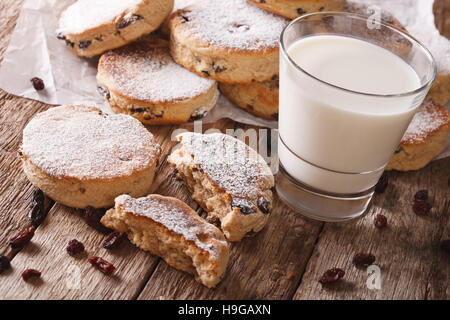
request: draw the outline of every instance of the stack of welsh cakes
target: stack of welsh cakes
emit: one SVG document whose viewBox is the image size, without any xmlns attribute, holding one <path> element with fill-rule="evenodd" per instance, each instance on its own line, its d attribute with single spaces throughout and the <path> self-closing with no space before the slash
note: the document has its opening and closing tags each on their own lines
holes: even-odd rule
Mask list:
<svg viewBox="0 0 450 320">
<path fill-rule="evenodd" d="M 268 119 L 277 119 L 278 111 L 278 75 L 279 53 L 278 41 L 283 28 L 288 24 L 288 20 L 273 14 L 244 0 L 201 0 L 182 8 L 173 13 L 169 21 L 170 35 L 170 51 L 174 60 L 186 68 L 202 77 L 218 81 L 220 90 L 223 94 L 238 106 L 258 116 Z"/>
</svg>

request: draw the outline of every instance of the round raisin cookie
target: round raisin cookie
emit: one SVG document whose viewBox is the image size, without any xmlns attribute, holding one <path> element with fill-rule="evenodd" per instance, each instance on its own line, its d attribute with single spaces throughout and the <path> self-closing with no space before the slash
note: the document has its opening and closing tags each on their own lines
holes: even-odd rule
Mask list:
<svg viewBox="0 0 450 320">
<path fill-rule="evenodd" d="M 239 107 L 257 116 L 270 120 L 277 120 L 278 116 L 279 80 L 272 80 L 250 84 L 233 84 L 219 83 L 219 88 L 222 94 Z"/>
<path fill-rule="evenodd" d="M 188 69 L 204 77 L 231 84 L 237 83 L 246 84 L 269 80 L 278 75 L 279 48 L 278 41 L 283 28 L 287 25 L 288 21 L 253 5 L 244 0 L 208 0 L 198 2 L 172 14 L 169 24 L 171 32 L 170 46 L 172 56 L 176 62 Z"/>
<path fill-rule="evenodd" d="M 250 2 L 262 8 L 281 16 L 291 19 L 293 19 L 304 14 L 315 12 L 328 11 L 341 11 L 342 8 L 346 0 L 247 0 Z"/>
<path fill-rule="evenodd" d="M 99 89 L 103 94 L 114 112 L 128 114 L 138 119 L 145 124 L 177 124 L 199 119 L 205 116 L 216 104 L 219 94 L 215 80 L 202 78 L 174 62 L 170 55 L 167 41 L 156 39 L 146 39 L 134 42 L 124 47 L 109 51 L 102 55 L 99 61 L 97 79 Z"/>
<path fill-rule="evenodd" d="M 122 194 L 128 194 L 137 197 L 149 194 L 161 148 L 156 144 L 153 135 L 137 120 L 127 115 L 107 115 L 97 108 L 83 105 L 66 105 L 53 108 L 38 114 L 28 123 L 23 132 L 23 140 L 20 153 L 25 174 L 32 184 L 39 188 L 51 198 L 58 202 L 71 207 L 82 208 L 89 206 L 96 208 L 107 208 L 113 206 L 115 197 Z"/>
<path fill-rule="evenodd" d="M 430 98 L 426 98 L 422 105 L 420 106 L 401 141 L 399 147 L 395 152 L 385 170 L 397 170 L 402 171 L 417 170 L 424 167 L 434 158 L 445 149 L 447 142 L 447 136 L 449 129 L 449 114 L 444 106 L 438 104 Z"/>
<path fill-rule="evenodd" d="M 63 12 L 59 20 L 59 27 L 57 33 L 57 38 L 64 41 L 69 49 L 75 54 L 81 56 L 92 56 L 100 54 L 107 50 L 120 47 L 136 39 L 157 29 L 171 12 L 174 4 L 174 0 L 78 0 Z"/>
<path fill-rule="evenodd" d="M 208 212 L 208 220 L 220 227 L 229 241 L 240 241 L 243 237 L 260 231 L 265 225 L 271 212 L 273 200 L 272 189 L 274 185 L 274 178 L 270 169 L 262 157 L 255 151 L 239 140 L 229 135 L 219 133 L 205 134 L 187 132 L 176 136 L 180 144 L 168 157 L 169 163 L 173 165 L 192 193 L 192 198 L 200 204 L 204 210 Z"/>
</svg>

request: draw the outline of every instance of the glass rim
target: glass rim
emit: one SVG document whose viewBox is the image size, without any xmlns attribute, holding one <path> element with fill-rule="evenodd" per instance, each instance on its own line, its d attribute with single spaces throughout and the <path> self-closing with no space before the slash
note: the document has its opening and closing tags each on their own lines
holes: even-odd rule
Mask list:
<svg viewBox="0 0 450 320">
<path fill-rule="evenodd" d="M 414 90 L 401 93 L 389 94 L 378 94 L 356 91 L 338 86 L 323 80 L 313 75 L 302 68 L 298 64 L 293 61 L 287 52 L 284 43 L 284 38 L 286 31 L 299 21 L 312 16 L 344 16 L 351 18 L 368 21 L 368 17 L 357 13 L 343 12 L 326 11 L 322 12 L 317 12 L 303 15 L 291 21 L 283 30 L 279 39 L 280 50 L 289 63 L 293 65 L 298 70 L 310 77 L 326 85 L 349 93 L 374 97 L 385 98 L 406 97 L 418 94 L 431 86 L 435 79 L 437 74 L 437 67 L 436 62 L 431 52 L 417 39 L 403 30 L 393 25 L 380 21 L 379 20 L 380 25 L 395 31 L 405 38 L 414 43 L 422 50 L 432 63 L 433 71 L 431 78 L 426 83 Z"/>
</svg>

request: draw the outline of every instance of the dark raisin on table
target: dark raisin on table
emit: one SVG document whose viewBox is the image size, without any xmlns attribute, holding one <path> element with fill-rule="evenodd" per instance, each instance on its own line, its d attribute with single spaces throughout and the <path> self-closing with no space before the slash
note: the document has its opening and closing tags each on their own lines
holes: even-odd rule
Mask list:
<svg viewBox="0 0 450 320">
<path fill-rule="evenodd" d="M 119 246 L 122 242 L 125 236 L 125 233 L 115 231 L 109 234 L 103 243 L 103 247 L 106 249 L 110 250 L 118 248 Z"/>
<path fill-rule="evenodd" d="M 38 271 L 34 269 L 25 269 L 27 270 L 23 271 L 21 275 L 24 280 L 26 281 L 30 279 L 31 278 L 37 278 L 41 277 L 41 272 Z"/>
<path fill-rule="evenodd" d="M 100 221 L 103 216 L 106 212 L 104 209 L 96 209 L 90 206 L 84 209 L 84 218 L 86 223 L 91 227 L 103 233 L 110 233 L 112 230 L 104 226 Z"/>
<path fill-rule="evenodd" d="M 375 262 L 375 258 L 376 259 L 374 255 L 370 253 L 359 253 L 355 255 L 353 259 L 353 264 L 360 267 L 361 266 L 367 267 L 367 266 L 371 265 Z"/>
<path fill-rule="evenodd" d="M 33 226 L 28 228 L 27 228 L 22 232 L 18 233 L 17 235 L 12 238 L 11 238 L 9 243 L 12 249 L 20 249 L 22 248 L 30 242 L 33 237 L 35 232 L 35 228 Z"/>
<path fill-rule="evenodd" d="M 414 200 L 425 201 L 429 200 L 428 199 L 428 190 L 422 189 L 424 190 L 419 190 L 414 196 Z"/>
<path fill-rule="evenodd" d="M 381 214 L 377 214 L 374 219 L 374 225 L 379 229 L 385 228 L 387 225 L 387 220 L 386 216 L 385 216 Z"/>
<path fill-rule="evenodd" d="M 45 87 L 44 81 L 41 79 L 37 77 L 34 77 L 30 79 L 30 80 L 35 90 L 39 91 L 44 89 Z"/>
<path fill-rule="evenodd" d="M 89 263 L 94 266 L 103 273 L 107 275 L 112 275 L 115 271 L 116 269 L 112 264 L 105 260 L 97 256 L 93 256 L 88 259 Z"/>
<path fill-rule="evenodd" d="M 10 269 L 11 265 L 10 263 L 10 259 L 7 257 L 3 255 L 0 255 L 0 273 L 1 273 L 6 270 Z"/>
<path fill-rule="evenodd" d="M 423 216 L 428 214 L 432 207 L 432 206 L 429 202 L 420 200 L 415 200 L 412 208 L 415 214 L 420 215 L 418 216 Z"/>
<path fill-rule="evenodd" d="M 331 268 L 325 272 L 319 280 L 319 282 L 323 285 L 333 283 L 339 280 L 345 275 L 345 271 L 339 268 Z"/>
<path fill-rule="evenodd" d="M 32 200 L 31 198 L 30 205 L 30 210 L 28 216 L 31 221 L 35 227 L 39 226 L 45 219 L 46 217 L 48 212 L 46 212 L 45 207 L 45 196 L 41 189 L 36 189 L 33 193 Z"/>
<path fill-rule="evenodd" d="M 85 248 L 83 244 L 79 241 L 75 239 L 71 240 L 70 240 L 66 248 L 66 249 L 69 254 L 69 255 L 74 256 L 80 253 L 84 252 Z"/>
<path fill-rule="evenodd" d="M 375 192 L 378 193 L 383 193 L 386 189 L 388 185 L 389 181 L 388 180 L 388 175 L 384 172 L 380 178 L 378 182 L 375 187 Z"/>
</svg>

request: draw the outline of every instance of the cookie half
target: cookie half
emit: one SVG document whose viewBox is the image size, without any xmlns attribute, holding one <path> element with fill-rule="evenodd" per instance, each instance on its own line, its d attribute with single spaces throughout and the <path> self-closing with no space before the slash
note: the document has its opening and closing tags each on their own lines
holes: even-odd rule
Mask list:
<svg viewBox="0 0 450 320">
<path fill-rule="evenodd" d="M 212 134 L 184 133 L 177 136 L 180 145 L 174 150 L 168 158 L 169 163 L 176 167 L 178 174 L 185 182 L 192 193 L 192 198 L 200 204 L 204 210 L 208 212 L 208 220 L 220 226 L 229 241 L 240 241 L 244 236 L 253 234 L 259 231 L 265 226 L 272 208 L 273 197 L 271 189 L 274 185 L 274 178 L 264 159 L 255 151 L 242 142 L 228 135 L 217 133 Z"/>
<path fill-rule="evenodd" d="M 61 15 L 57 32 L 57 38 L 64 41 L 69 49 L 75 54 L 81 56 L 92 56 L 100 54 L 111 49 L 120 47 L 136 39 L 157 29 L 171 12 L 174 4 L 174 0 L 78 0 L 64 11 Z"/>
<path fill-rule="evenodd" d="M 58 202 L 71 207 L 82 208 L 89 206 L 97 208 L 107 208 L 114 205 L 114 198 L 125 193 L 138 197 L 149 193 L 153 180 L 160 151 L 160 147 L 156 143 L 152 134 L 136 119 L 125 115 L 107 115 L 97 108 L 83 105 L 66 105 L 53 108 L 38 114 L 28 123 L 23 132 L 23 141 L 20 153 L 25 174 L 32 184 L 39 188 L 51 198 Z"/>
<path fill-rule="evenodd" d="M 278 80 L 270 81 L 259 82 L 252 84 L 232 84 L 220 83 L 219 88 L 222 94 L 239 107 L 257 116 L 270 120 L 278 120 L 279 84 Z"/>
<path fill-rule="evenodd" d="M 97 82 L 102 93 L 114 112 L 128 114 L 138 119 L 145 124 L 171 124 L 184 123 L 204 117 L 216 104 L 219 94 L 216 82 L 212 80 L 200 77 L 174 62 L 169 53 L 168 42 L 158 39 L 136 41 L 124 47 L 109 51 L 101 56 L 98 67 Z"/>
<path fill-rule="evenodd" d="M 402 171 L 417 170 L 424 167 L 434 158 L 445 149 L 447 142 L 447 136 L 449 129 L 449 115 L 444 106 L 438 104 L 430 98 L 426 98 L 422 105 L 420 106 L 401 141 L 400 145 L 392 157 L 385 170 L 397 170 Z"/>
<path fill-rule="evenodd" d="M 341 11 L 342 8 L 346 0 L 247 0 L 250 2 L 262 8 L 281 16 L 291 19 L 293 19 L 299 16 L 309 13 L 325 11 Z"/>
<path fill-rule="evenodd" d="M 115 208 L 106 212 L 101 221 L 105 226 L 121 232 L 126 232 L 130 241 L 140 248 L 163 258 L 168 264 L 177 269 L 193 274 L 197 281 L 210 288 L 215 286 L 223 276 L 229 259 L 229 250 L 228 245 L 223 234 L 219 229 L 203 220 L 196 212 L 183 202 L 175 198 L 152 195 L 136 199 L 126 195 L 121 195 L 115 199 Z"/>
<path fill-rule="evenodd" d="M 179 64 L 203 77 L 227 83 L 250 83 L 269 80 L 278 75 L 279 48 L 278 41 L 283 28 L 287 25 L 288 21 L 253 5 L 244 0 L 209 0 L 198 2 L 172 14 L 169 24 L 171 32 L 170 46 L 173 58 Z"/>
</svg>

